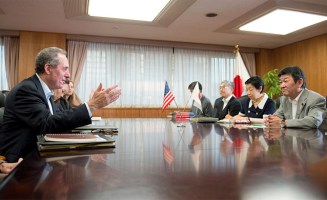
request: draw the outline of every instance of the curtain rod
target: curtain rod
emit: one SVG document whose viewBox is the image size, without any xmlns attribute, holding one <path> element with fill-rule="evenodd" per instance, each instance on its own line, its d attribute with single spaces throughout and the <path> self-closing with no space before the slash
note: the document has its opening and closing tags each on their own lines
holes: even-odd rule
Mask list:
<svg viewBox="0 0 327 200">
<path fill-rule="evenodd" d="M 84 35 L 79 35 L 67 34 L 67 39 L 70 40 L 75 40 L 93 42 L 104 42 L 102 43 L 108 42 L 113 43 L 128 44 L 147 45 L 158 46 L 176 48 L 187 48 L 192 49 L 211 50 L 231 52 L 235 51 L 235 46 L 219 45 L 206 44 L 196 43 L 181 42 L 169 41 L 154 40 L 136 39 L 131 38 L 109 37 L 94 36 Z M 259 48 L 240 47 L 240 51 L 243 53 L 255 53 L 259 52 Z"/>
</svg>

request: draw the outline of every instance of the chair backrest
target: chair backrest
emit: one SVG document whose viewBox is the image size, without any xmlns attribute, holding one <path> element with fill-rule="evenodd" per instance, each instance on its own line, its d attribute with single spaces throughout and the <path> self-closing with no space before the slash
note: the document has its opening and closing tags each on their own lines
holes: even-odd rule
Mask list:
<svg viewBox="0 0 327 200">
<path fill-rule="evenodd" d="M 280 103 L 280 101 L 282 96 L 280 96 L 276 98 L 275 103 L 276 111 L 280 106 L 281 101 Z"/>
<path fill-rule="evenodd" d="M 5 107 L 0 107 L 0 126 L 3 122 L 4 108 Z"/>
<path fill-rule="evenodd" d="M 3 107 L 4 107 L 5 103 L 5 95 L 6 94 L 2 93 L 2 91 L 0 91 L 0 108 Z"/>
<path fill-rule="evenodd" d="M 242 104 L 243 102 L 244 101 L 246 100 L 248 96 L 246 95 L 244 95 L 236 99 Z"/>
</svg>

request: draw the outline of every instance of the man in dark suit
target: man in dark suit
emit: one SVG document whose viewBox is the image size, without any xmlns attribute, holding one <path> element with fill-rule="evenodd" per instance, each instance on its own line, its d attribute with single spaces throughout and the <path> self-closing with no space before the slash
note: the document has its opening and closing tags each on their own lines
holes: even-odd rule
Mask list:
<svg viewBox="0 0 327 200">
<path fill-rule="evenodd" d="M 215 100 L 214 107 L 213 117 L 220 119 L 225 119 L 226 115 L 233 116 L 237 115 L 240 111 L 241 109 L 241 105 L 239 101 L 233 96 L 234 85 L 232 82 L 225 80 L 220 84 L 220 88 L 219 89 L 221 97 Z"/>
<path fill-rule="evenodd" d="M 37 135 L 49 133 L 58 133 L 91 123 L 92 112 L 98 109 L 108 105 L 118 99 L 121 93 L 121 89 L 116 85 L 107 88 L 103 88 L 101 83 L 88 102 L 72 110 L 64 110 L 58 109 L 56 105 L 51 98 L 53 90 L 62 88 L 66 80 L 70 77 L 68 60 L 66 56 L 66 51 L 55 47 L 51 47 L 42 50 L 37 54 L 35 68 L 36 74 L 24 80 L 14 87 L 7 96 L 4 115 L 4 121 L 0 133 L 0 154 L 6 157 L 8 162 L 15 162 L 21 157 L 25 157 L 36 148 Z"/>
<path fill-rule="evenodd" d="M 193 91 L 197 84 L 198 84 L 199 89 L 200 93 L 200 98 L 202 109 L 202 110 L 195 106 L 194 101 L 194 99 L 190 110 L 190 112 L 194 113 L 195 117 L 211 117 L 213 112 L 213 108 L 211 103 L 209 99 L 204 95 L 203 96 L 202 90 L 202 86 L 200 82 L 196 81 L 193 81 L 188 87 L 188 88 L 192 94 L 193 92 Z"/>
</svg>

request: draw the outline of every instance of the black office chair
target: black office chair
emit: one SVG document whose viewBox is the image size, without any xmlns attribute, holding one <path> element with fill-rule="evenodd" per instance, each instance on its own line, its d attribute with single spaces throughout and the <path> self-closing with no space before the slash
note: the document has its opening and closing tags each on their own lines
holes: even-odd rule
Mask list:
<svg viewBox="0 0 327 200">
<path fill-rule="evenodd" d="M 242 106 L 242 102 L 246 100 L 248 96 L 246 95 L 244 95 L 236 99 L 241 103 Z"/>
<path fill-rule="evenodd" d="M 5 101 L 6 95 L 7 95 L 9 91 L 0 91 L 0 126 L 3 122 L 3 118 L 4 112 Z"/>
<path fill-rule="evenodd" d="M 280 102 L 281 104 L 280 99 L 281 101 L 281 96 L 280 96 L 276 98 L 275 103 L 276 111 L 280 106 Z"/>
<path fill-rule="evenodd" d="M 5 95 L 1 90 L 0 93 L 0 108 L 5 106 Z"/>
</svg>

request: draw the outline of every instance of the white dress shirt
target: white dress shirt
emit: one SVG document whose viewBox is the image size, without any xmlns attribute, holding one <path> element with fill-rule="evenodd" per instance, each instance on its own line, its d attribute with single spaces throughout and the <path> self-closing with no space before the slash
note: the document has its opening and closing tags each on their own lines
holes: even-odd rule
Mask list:
<svg viewBox="0 0 327 200">
<path fill-rule="evenodd" d="M 303 89 L 298 96 L 293 100 L 292 101 L 289 97 L 289 101 L 291 102 L 292 106 L 292 119 L 295 119 L 296 117 L 297 109 L 298 101 L 300 97 L 303 92 Z"/>
<path fill-rule="evenodd" d="M 224 97 L 222 100 L 224 102 L 223 106 L 223 110 L 225 108 L 232 97 L 234 95 L 230 95 L 229 97 L 225 99 Z"/>
<path fill-rule="evenodd" d="M 53 93 L 46 84 L 39 76 L 37 73 L 36 75 L 38 78 L 41 84 L 43 90 L 46 97 L 49 108 L 50 111 L 53 116 L 53 110 L 52 105 L 50 101 L 50 99 L 53 94 Z"/>
</svg>

